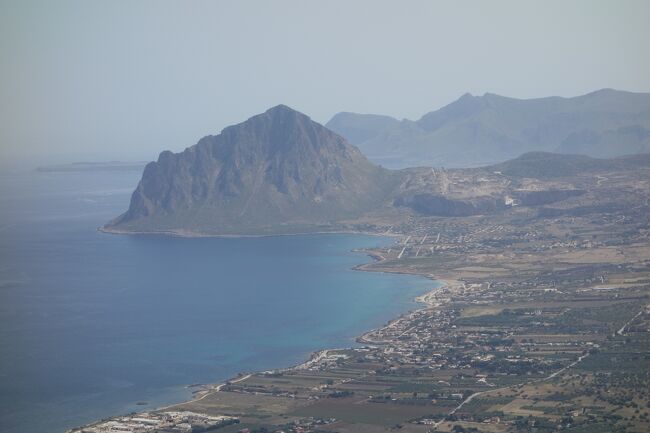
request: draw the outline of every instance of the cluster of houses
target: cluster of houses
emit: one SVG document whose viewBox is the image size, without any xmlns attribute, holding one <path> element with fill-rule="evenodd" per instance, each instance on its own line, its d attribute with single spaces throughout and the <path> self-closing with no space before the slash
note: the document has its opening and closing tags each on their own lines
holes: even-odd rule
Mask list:
<svg viewBox="0 0 650 433">
<path fill-rule="evenodd" d="M 149 412 L 139 413 L 127 416 L 117 417 L 102 421 L 92 425 L 72 430 L 68 433 L 182 433 L 188 433 L 198 431 L 212 429 L 222 426 L 238 423 L 238 419 L 234 417 L 224 416 L 213 416 L 187 411 L 169 411 L 165 412 Z"/>
</svg>

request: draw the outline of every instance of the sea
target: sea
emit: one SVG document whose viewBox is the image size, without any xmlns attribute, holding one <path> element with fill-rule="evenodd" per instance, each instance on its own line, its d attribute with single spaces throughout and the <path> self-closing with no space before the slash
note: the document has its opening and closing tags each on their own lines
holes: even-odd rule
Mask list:
<svg viewBox="0 0 650 433">
<path fill-rule="evenodd" d="M 0 433 L 57 433 L 105 417 L 150 409 L 192 398 L 190 384 L 218 383 L 239 373 L 287 367 L 305 361 L 315 349 L 356 346 L 355 337 L 417 307 L 414 298 L 440 284 L 434 281 L 414 276 L 354 271 L 353 266 L 371 260 L 357 249 L 393 243 L 395 239 L 374 236 L 333 234 L 245 238 L 184 238 L 150 235 L 118 235 L 101 233 L 96 229 L 127 209 L 130 196 L 140 177 L 139 171 L 40 172 L 32 170 L 4 171 L 0 175 Z"/>
</svg>

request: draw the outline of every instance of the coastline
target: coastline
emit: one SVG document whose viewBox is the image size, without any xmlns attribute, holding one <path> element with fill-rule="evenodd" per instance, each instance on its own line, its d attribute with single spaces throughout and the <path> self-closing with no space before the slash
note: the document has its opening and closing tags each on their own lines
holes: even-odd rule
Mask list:
<svg viewBox="0 0 650 433">
<path fill-rule="evenodd" d="M 366 336 L 370 334 L 392 326 L 399 321 L 406 319 L 411 315 L 426 309 L 437 308 L 443 304 L 439 302 L 433 302 L 437 293 L 447 289 L 452 289 L 463 283 L 453 279 L 437 279 L 431 274 L 419 274 L 400 270 L 392 271 L 380 269 L 375 270 L 363 268 L 375 264 L 379 262 L 375 255 L 363 251 L 367 256 L 372 258 L 376 262 L 365 263 L 352 267 L 353 270 L 368 272 L 414 275 L 441 282 L 443 284 L 411 299 L 416 302 L 423 305 L 418 308 L 404 312 L 397 317 L 388 321 L 385 325 L 365 331 L 360 335 L 355 338 L 355 342 L 369 346 L 382 344 L 371 340 L 366 340 Z M 274 370 L 275 371 L 287 371 L 304 369 L 308 368 L 326 356 L 331 351 L 351 349 L 353 347 L 345 347 L 343 348 L 326 348 L 317 350 L 311 353 L 305 361 L 295 365 Z M 170 405 L 164 407 L 172 407 L 182 404 L 201 399 L 212 392 L 218 392 L 225 385 L 232 383 L 236 380 L 241 380 L 242 374 L 220 383 L 208 384 L 204 384 L 208 389 L 196 392 L 195 395 L 201 397 Z M 264 371 L 259 372 L 243 373 L 247 376 L 258 373 L 264 373 Z M 354 234 L 349 232 L 340 234 Z M 380 237 L 381 234 L 374 234 Z"/>
<path fill-rule="evenodd" d="M 417 296 L 411 299 L 421 305 L 414 309 L 407 311 L 392 319 L 382 326 L 365 331 L 354 339 L 357 343 L 370 347 L 384 344 L 367 337 L 371 334 L 393 326 L 401 320 L 406 320 L 412 315 L 424 310 L 438 307 L 443 304 L 434 301 L 438 292 L 455 287 L 458 281 L 451 279 L 439 279 L 431 274 L 420 274 L 403 270 L 370 269 L 369 266 L 380 264 L 383 258 L 364 249 L 354 249 L 350 251 L 361 252 L 371 258 L 370 262 L 355 265 L 351 269 L 356 271 L 373 272 L 392 274 L 414 275 L 437 281 L 443 284 Z M 359 232 L 350 231 L 297 233 L 262 235 L 211 235 L 201 234 L 189 235 L 158 232 L 145 232 L 141 233 L 108 231 L 98 228 L 98 232 L 113 234 L 142 235 L 156 235 L 195 238 L 207 237 L 216 238 L 253 238 L 283 236 L 338 234 L 359 235 L 369 235 L 381 237 L 402 237 L 402 234 L 393 233 Z M 197 383 L 185 385 L 186 388 L 199 388 L 192 392 L 192 399 L 176 402 L 160 407 L 153 408 L 146 412 L 159 412 L 171 409 L 178 406 L 202 400 L 209 396 L 219 392 L 225 386 L 245 380 L 256 374 L 262 374 L 269 371 L 256 371 L 252 372 L 241 372 L 236 376 L 218 383 L 204 384 Z M 340 348 L 324 348 L 312 352 L 306 360 L 293 366 L 271 370 L 275 372 L 284 372 L 307 369 L 313 366 L 326 357 L 330 351 L 353 349 L 351 346 Z M 101 420 L 94 421 L 83 426 L 79 426 L 66 430 L 65 433 L 78 432 L 82 427 L 91 426 L 99 422 L 118 417 L 124 414 L 109 415 Z"/>
<path fill-rule="evenodd" d="M 306 360 L 298 364 L 292 366 L 266 371 L 243 372 L 236 376 L 228 379 L 222 382 L 210 384 L 194 384 L 189 386 L 200 387 L 204 389 L 193 392 L 193 398 L 189 400 L 183 401 L 152 409 L 148 412 L 164 411 L 187 403 L 196 402 L 202 400 L 211 395 L 220 391 L 225 386 L 245 380 L 256 374 L 271 372 L 287 372 L 295 370 L 305 370 L 315 365 L 332 351 L 352 349 L 352 347 L 344 347 L 340 348 L 326 348 L 317 350 L 311 353 Z M 439 307 L 442 304 L 429 301 L 437 292 L 455 286 L 447 284 L 456 280 L 436 280 L 444 283 L 444 284 L 412 299 L 425 305 L 420 308 L 415 309 L 404 313 L 380 327 L 369 330 L 355 338 L 355 341 L 366 346 L 378 346 L 384 343 L 367 339 L 367 335 L 393 326 L 401 320 L 406 320 L 411 315 L 426 309 Z M 406 272 L 398 272 L 404 274 L 409 274 Z M 76 429 L 70 429 L 67 433 Z"/>
<path fill-rule="evenodd" d="M 154 236 L 166 236 L 182 238 L 217 238 L 228 239 L 251 238 L 263 238 L 272 237 L 295 236 L 322 235 L 334 234 L 361 235 L 383 237 L 392 237 L 396 238 L 404 236 L 402 234 L 389 232 L 360 231 L 350 230 L 314 231 L 260 234 L 213 234 L 188 230 L 170 230 L 148 231 L 141 231 L 121 230 L 102 226 L 95 229 L 101 233 L 117 235 Z"/>
</svg>

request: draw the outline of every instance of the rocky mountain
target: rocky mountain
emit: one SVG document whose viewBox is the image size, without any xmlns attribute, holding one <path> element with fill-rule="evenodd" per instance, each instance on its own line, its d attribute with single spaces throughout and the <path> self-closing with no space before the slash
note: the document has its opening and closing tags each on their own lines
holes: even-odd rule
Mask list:
<svg viewBox="0 0 650 433">
<path fill-rule="evenodd" d="M 302 114 L 284 105 L 279 105 L 240 124 L 225 128 L 219 135 L 205 137 L 181 153 L 162 152 L 157 161 L 148 164 L 132 197 L 128 211 L 105 226 L 103 230 L 117 232 L 159 232 L 215 234 L 255 234 L 328 230 L 338 221 L 354 218 L 382 204 L 396 183 L 394 174 L 369 162 L 356 147 L 352 146 L 343 138 Z"/>
<path fill-rule="evenodd" d="M 418 165 L 465 167 L 497 163 L 533 151 L 579 154 L 602 158 L 650 152 L 650 94 L 605 89 L 574 98 L 551 97 L 525 100 L 505 97 L 488 93 L 482 96 L 464 95 L 456 101 L 440 109 L 426 114 L 416 121 L 395 119 L 390 117 L 365 114 L 338 113 L 325 126 L 345 137 L 373 161 L 392 168 L 400 168 Z"/>
</svg>

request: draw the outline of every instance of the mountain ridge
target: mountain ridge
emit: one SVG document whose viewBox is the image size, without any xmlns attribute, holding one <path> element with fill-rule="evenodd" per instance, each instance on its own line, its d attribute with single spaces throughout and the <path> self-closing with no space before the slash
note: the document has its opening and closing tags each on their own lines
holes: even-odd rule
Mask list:
<svg viewBox="0 0 650 433">
<path fill-rule="evenodd" d="M 626 154 L 650 152 L 650 94 L 602 89 L 587 94 L 569 98 L 556 96 L 528 99 L 519 99 L 488 93 L 478 97 L 467 93 L 455 101 L 439 109 L 426 113 L 417 120 L 399 120 L 378 115 L 346 113 L 343 120 L 338 113 L 325 125 L 357 145 L 371 160 L 391 168 L 402 168 L 418 164 L 424 165 L 461 167 L 484 165 L 501 162 L 531 151 L 543 151 L 584 154 L 595 157 L 614 157 Z M 361 128 L 363 135 L 356 133 Z"/>
</svg>

